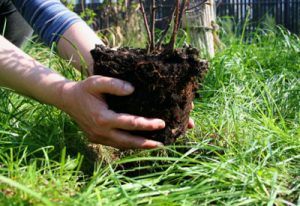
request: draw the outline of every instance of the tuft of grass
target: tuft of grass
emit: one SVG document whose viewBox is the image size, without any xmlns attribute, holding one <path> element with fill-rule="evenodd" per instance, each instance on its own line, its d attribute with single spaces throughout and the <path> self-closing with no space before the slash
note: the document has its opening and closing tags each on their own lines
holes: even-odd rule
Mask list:
<svg viewBox="0 0 300 206">
<path fill-rule="evenodd" d="M 118 158 L 109 158 L 107 153 L 99 157 L 89 146 L 83 134 L 72 120 L 64 113 L 54 108 L 20 96 L 8 90 L 0 89 L 0 205 L 172 205 L 300 205 L 300 63 L 300 42 L 298 37 L 281 28 L 270 31 L 259 30 L 249 44 L 238 39 L 227 41 L 231 43 L 210 62 L 210 70 L 205 79 L 192 115 L 196 122 L 196 127 L 177 143 L 159 150 L 127 152 L 120 153 Z M 24 48 L 27 52 L 71 79 L 80 80 L 81 75 L 73 71 L 69 63 L 61 60 L 43 46 L 33 43 Z"/>
</svg>

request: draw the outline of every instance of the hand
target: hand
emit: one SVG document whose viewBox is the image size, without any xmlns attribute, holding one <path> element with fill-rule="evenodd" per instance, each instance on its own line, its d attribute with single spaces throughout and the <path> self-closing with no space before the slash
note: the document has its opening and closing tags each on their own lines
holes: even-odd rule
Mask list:
<svg viewBox="0 0 300 206">
<path fill-rule="evenodd" d="M 193 129 L 195 126 L 194 120 L 191 118 L 189 118 L 188 127 L 188 129 Z"/>
<path fill-rule="evenodd" d="M 191 118 L 189 118 L 188 127 L 188 129 L 191 129 L 195 127 L 195 124 L 193 119 Z M 192 101 L 191 106 L 191 110 L 195 109 L 194 108 L 194 104 Z"/>
<path fill-rule="evenodd" d="M 148 149 L 162 146 L 162 143 L 151 140 L 148 140 L 142 137 L 132 135 L 124 130 L 132 131 L 135 130 L 149 130 L 147 131 L 162 129 L 165 127 L 165 121 L 158 119 L 152 119 L 125 114 L 117 113 L 109 109 L 102 95 L 102 94 L 107 93 L 121 96 L 128 95 L 134 91 L 134 88 L 128 83 L 117 79 L 100 76 L 92 76 L 81 82 L 69 82 L 64 85 L 62 89 L 63 108 L 62 109 L 75 119 L 83 131 L 87 133 L 88 137 L 91 142 L 110 146 L 122 149 L 137 149 L 135 148 Z"/>
</svg>

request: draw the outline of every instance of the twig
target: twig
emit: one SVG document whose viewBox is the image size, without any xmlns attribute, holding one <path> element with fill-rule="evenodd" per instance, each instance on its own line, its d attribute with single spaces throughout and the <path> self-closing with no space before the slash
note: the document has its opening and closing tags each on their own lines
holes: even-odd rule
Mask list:
<svg viewBox="0 0 300 206">
<path fill-rule="evenodd" d="M 142 13 L 145 27 L 147 32 L 149 48 L 148 49 L 151 47 L 152 39 L 149 26 L 147 18 L 145 11 L 144 6 L 142 2 L 142 0 L 139 0 L 141 13 Z"/>
<path fill-rule="evenodd" d="M 174 51 L 175 43 L 180 25 L 182 18 L 183 15 L 186 10 L 187 5 L 189 4 L 189 0 L 182 0 L 182 4 L 180 0 L 176 0 L 176 2 L 174 5 L 172 13 L 169 18 L 169 23 L 166 28 L 163 32 L 160 39 L 159 40 L 157 45 L 156 46 L 155 35 L 156 11 L 157 9 L 156 4 L 156 0 L 152 0 L 151 9 L 150 7 L 151 17 L 150 15 L 151 23 L 151 28 L 149 28 L 147 17 L 142 0 L 139 0 L 140 5 L 140 9 L 142 13 L 148 37 L 148 52 L 152 52 L 156 49 L 160 49 L 163 41 L 169 29 L 174 15 L 174 22 L 173 31 L 170 40 L 167 47 L 165 51 Z"/>
<path fill-rule="evenodd" d="M 178 30 L 181 23 L 181 20 L 186 8 L 188 1 L 187 0 L 183 0 L 183 1 L 180 8 L 179 18 L 178 23 L 179 23 Z"/>
<path fill-rule="evenodd" d="M 162 33 L 157 45 L 157 48 L 160 49 L 162 45 L 164 39 L 167 34 L 169 29 L 171 25 L 172 19 L 173 21 L 174 12 L 176 7 L 175 4 L 174 4 L 172 8 L 172 11 L 170 16 L 168 16 L 168 20 L 167 20 L 168 22 L 167 26 Z"/>
<path fill-rule="evenodd" d="M 190 8 L 187 8 L 186 10 L 187 12 L 191 12 L 192 10 L 201 6 L 206 3 L 207 3 L 208 0 L 202 0 L 201 2 Z"/>
<path fill-rule="evenodd" d="M 156 4 L 155 0 L 152 0 L 152 5 L 151 18 L 152 16 L 151 21 L 151 45 L 150 49 L 152 52 L 155 48 L 155 29 L 156 13 Z"/>
<path fill-rule="evenodd" d="M 172 35 L 168 46 L 168 49 L 173 51 L 174 50 L 175 42 L 177 36 L 179 25 L 179 12 L 180 4 L 180 0 L 176 0 L 175 15 L 174 22 L 174 26 Z"/>
</svg>

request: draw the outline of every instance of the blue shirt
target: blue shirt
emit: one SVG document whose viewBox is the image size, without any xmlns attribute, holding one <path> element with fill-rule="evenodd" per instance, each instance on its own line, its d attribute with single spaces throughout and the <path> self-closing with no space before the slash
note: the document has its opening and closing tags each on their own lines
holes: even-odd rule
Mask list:
<svg viewBox="0 0 300 206">
<path fill-rule="evenodd" d="M 0 16 L 8 14 L 16 10 L 14 6 L 11 2 L 10 0 L 0 0 Z"/>
<path fill-rule="evenodd" d="M 38 33 L 40 37 L 47 45 L 51 46 L 53 42 L 58 42 L 60 38 L 68 28 L 72 25 L 77 22 L 82 21 L 82 19 L 76 14 L 68 9 L 58 0 L 12 0 L 15 6 L 25 19 L 32 27 L 36 33 Z"/>
</svg>

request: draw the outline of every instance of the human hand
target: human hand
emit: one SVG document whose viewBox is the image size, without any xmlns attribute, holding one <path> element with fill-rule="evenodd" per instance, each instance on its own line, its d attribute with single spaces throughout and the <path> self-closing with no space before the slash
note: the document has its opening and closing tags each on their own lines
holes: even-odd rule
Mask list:
<svg viewBox="0 0 300 206">
<path fill-rule="evenodd" d="M 188 123 L 188 129 L 191 129 L 195 127 L 195 125 L 194 121 L 190 116 Z M 194 104 L 192 101 L 191 106 L 191 110 L 195 109 L 194 108 Z"/>
<path fill-rule="evenodd" d="M 152 119 L 125 114 L 117 113 L 108 109 L 108 106 L 105 101 L 102 94 L 107 93 L 121 96 L 128 95 L 134 91 L 134 89 L 130 84 L 118 79 L 100 76 L 92 76 L 80 82 L 69 82 L 64 85 L 62 89 L 62 95 L 63 105 L 61 109 L 68 113 L 76 121 L 83 131 L 87 133 L 89 141 L 122 149 L 148 149 L 162 146 L 162 143 L 136 136 L 124 131 L 143 130 L 149 131 L 163 129 L 165 126 L 165 121 L 158 119 Z"/>
</svg>

